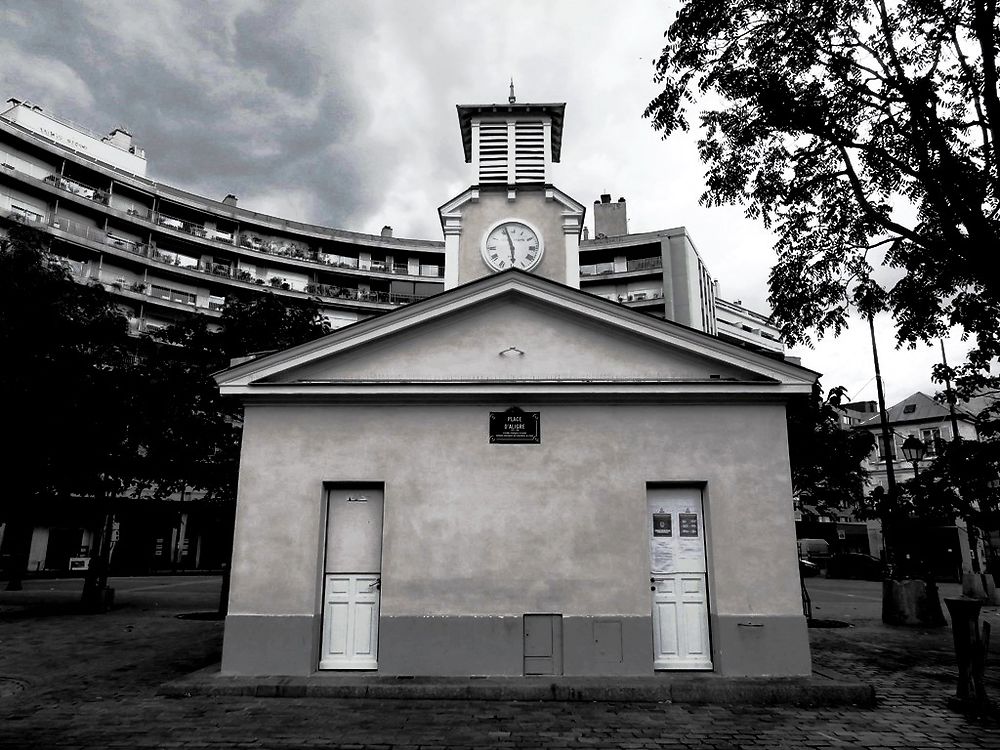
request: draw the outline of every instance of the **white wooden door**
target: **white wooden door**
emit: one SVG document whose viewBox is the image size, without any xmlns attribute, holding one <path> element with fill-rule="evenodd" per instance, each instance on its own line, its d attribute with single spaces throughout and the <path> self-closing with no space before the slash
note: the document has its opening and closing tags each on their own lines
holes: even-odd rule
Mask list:
<svg viewBox="0 0 1000 750">
<path fill-rule="evenodd" d="M 377 669 L 378 614 L 379 596 L 377 575 L 352 575 L 326 574 L 325 587 L 323 642 L 320 669 Z"/>
<path fill-rule="evenodd" d="M 336 488 L 329 491 L 324 584 L 322 641 L 320 655 L 320 669 L 377 669 L 377 664 L 383 500 L 381 488 Z"/>
<path fill-rule="evenodd" d="M 647 522 L 650 556 L 654 658 L 654 669 L 712 669 L 708 611 L 707 578 L 703 508 L 700 490 L 696 488 L 658 488 L 649 490 Z"/>
</svg>

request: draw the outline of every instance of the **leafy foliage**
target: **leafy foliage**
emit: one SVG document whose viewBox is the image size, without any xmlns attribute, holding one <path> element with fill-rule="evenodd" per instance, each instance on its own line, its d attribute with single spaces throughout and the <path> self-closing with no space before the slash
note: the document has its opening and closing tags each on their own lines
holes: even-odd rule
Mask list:
<svg viewBox="0 0 1000 750">
<path fill-rule="evenodd" d="M 46 496 L 76 494 L 96 497 L 117 494 L 133 483 L 139 469 L 136 459 L 142 431 L 132 418 L 137 406 L 138 371 L 135 362 L 135 340 L 128 336 L 128 321 L 101 286 L 76 284 L 58 258 L 48 255 L 42 243 L 42 236 L 32 229 L 13 222 L 3 227 L 5 234 L 0 239 L 0 344 L 9 360 L 0 377 L 12 430 L 5 457 L 9 463 L 7 502 Z"/>
<path fill-rule="evenodd" d="M 952 520 L 958 515 L 979 530 L 980 536 L 988 542 L 991 538 L 990 532 L 1000 528 L 1000 440 L 991 439 L 983 441 L 954 441 L 942 445 L 942 449 L 928 468 L 919 475 L 920 487 L 918 491 L 923 501 L 923 512 Z M 1000 551 L 988 544 L 993 569 L 1000 569 Z"/>
<path fill-rule="evenodd" d="M 839 334 L 852 306 L 865 313 L 887 308 L 894 314 L 899 342 L 911 344 L 936 337 L 955 324 L 975 338 L 976 348 L 955 375 L 968 392 L 998 385 L 988 370 L 1000 354 L 1000 276 L 994 268 L 1000 241 L 1000 102 L 996 57 L 1000 39 L 995 0 L 793 0 L 777 3 L 760 0 L 690 0 L 667 32 L 668 43 L 656 65 L 656 80 L 664 87 L 645 113 L 664 135 L 691 127 L 689 110 L 699 107 L 703 136 L 698 146 L 708 171 L 703 204 L 743 203 L 749 216 L 761 219 L 777 232 L 777 262 L 770 275 L 770 300 L 786 341 L 809 343 L 810 332 Z M 884 286 L 879 280 L 891 275 L 898 280 Z"/>
<path fill-rule="evenodd" d="M 270 293 L 228 298 L 223 314 L 221 331 L 210 331 L 205 317 L 195 316 L 169 328 L 156 338 L 138 339 L 129 335 L 128 320 L 101 285 L 82 285 L 73 280 L 59 259 L 46 251 L 43 234 L 17 223 L 8 224 L 0 241 L 0 341 L 11 363 L 0 376 L 17 437 L 9 448 L 10 490 L 4 498 L 65 496 L 108 497 L 142 493 L 162 498 L 185 488 L 204 490 L 210 498 L 234 501 L 243 415 L 239 403 L 222 400 L 211 374 L 228 367 L 232 358 L 289 347 L 330 332 L 315 301 L 287 304 Z"/>
<path fill-rule="evenodd" d="M 832 388 L 825 400 L 818 382 L 809 398 L 791 402 L 788 408 L 788 433 L 793 492 L 800 505 L 813 511 L 818 515 L 831 515 L 833 509 L 861 503 L 868 473 L 862 463 L 873 448 L 874 440 L 870 432 L 843 429 L 839 423 L 840 415 L 838 408 L 845 395 L 844 387 Z"/>
<path fill-rule="evenodd" d="M 160 497 L 187 488 L 204 490 L 209 498 L 235 500 L 242 429 L 242 408 L 238 402 L 221 398 L 212 374 L 229 366 L 233 358 L 286 348 L 327 334 L 331 328 L 314 301 L 289 304 L 269 293 L 243 297 L 229 296 L 224 309 L 221 331 L 210 331 L 204 317 L 196 316 L 168 328 L 155 339 L 147 339 L 141 360 L 143 371 L 143 400 L 146 422 L 157 425 L 144 442 L 144 489 Z"/>
</svg>

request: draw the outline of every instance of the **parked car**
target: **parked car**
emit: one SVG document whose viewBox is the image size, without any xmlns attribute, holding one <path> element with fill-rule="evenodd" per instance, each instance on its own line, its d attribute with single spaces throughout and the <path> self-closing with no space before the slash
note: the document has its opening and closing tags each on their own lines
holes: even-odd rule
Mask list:
<svg viewBox="0 0 1000 750">
<path fill-rule="evenodd" d="M 831 556 L 827 563 L 827 577 L 868 580 L 876 581 L 883 579 L 884 566 L 880 559 L 861 553 L 839 553 Z"/>
<path fill-rule="evenodd" d="M 799 566 L 800 574 L 804 577 L 812 577 L 818 575 L 820 571 L 820 566 L 816 563 L 810 560 L 802 558 L 799 558 Z"/>
<path fill-rule="evenodd" d="M 823 539 L 809 538 L 797 539 L 797 544 L 800 558 L 825 557 L 829 552 L 829 542 Z"/>
</svg>

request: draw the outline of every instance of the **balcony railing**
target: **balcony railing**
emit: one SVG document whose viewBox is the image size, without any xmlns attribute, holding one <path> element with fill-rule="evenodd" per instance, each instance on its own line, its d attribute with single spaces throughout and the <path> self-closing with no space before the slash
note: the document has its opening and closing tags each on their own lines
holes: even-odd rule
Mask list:
<svg viewBox="0 0 1000 750">
<path fill-rule="evenodd" d="M 302 246 L 293 242 L 281 243 L 273 240 L 265 239 L 254 234 L 243 232 L 239 238 L 239 246 L 268 254 L 305 260 L 315 260 L 315 253 L 306 243 Z"/>
<path fill-rule="evenodd" d="M 663 290 L 648 290 L 646 291 L 638 291 L 630 293 L 623 299 L 619 300 L 628 303 L 637 303 L 648 302 L 663 299 L 664 295 Z"/>
<path fill-rule="evenodd" d="M 309 245 L 299 246 L 293 243 L 280 243 L 245 233 L 237 237 L 234 233 L 213 229 L 144 207 L 133 206 L 124 210 L 127 215 L 200 238 L 230 246 L 239 246 L 276 256 L 322 263 L 339 267 L 402 275 L 440 278 L 444 276 L 444 266 L 421 264 L 416 273 L 411 273 L 408 264 L 390 264 L 376 261 L 371 263 L 371 269 L 360 269 L 359 259 L 316 252 Z M 110 205 L 110 196 L 107 191 L 55 174 L 49 174 L 42 180 L 57 188 L 104 205 Z M 0 167 L 13 171 L 22 171 L 13 165 L 4 162 Z M 581 268 L 581 275 L 595 275 L 585 273 Z"/>
<path fill-rule="evenodd" d="M 636 259 L 627 261 L 627 271 L 638 271 L 662 268 L 662 256 L 656 256 L 654 257 Z"/>
<path fill-rule="evenodd" d="M 395 263 L 391 264 L 380 261 L 372 261 L 368 268 L 361 268 L 359 260 L 355 258 L 320 252 L 317 257 L 318 261 L 327 265 L 343 268 L 401 275 L 420 276 L 434 278 L 441 278 L 444 274 L 444 266 L 429 264 L 420 264 L 415 272 L 411 272 L 408 264 Z"/>
<path fill-rule="evenodd" d="M 580 266 L 580 276 L 597 276 L 639 271 L 652 270 L 662 268 L 662 257 L 656 256 L 654 257 L 644 258 L 629 260 L 625 263 L 625 268 L 616 270 L 615 263 L 611 262 L 606 263 L 590 264 Z"/>
<path fill-rule="evenodd" d="M 611 274 L 615 272 L 615 263 L 600 263 L 596 264 L 580 265 L 580 276 L 594 276 Z"/>
<path fill-rule="evenodd" d="M 50 174 L 44 178 L 44 181 L 51 184 L 55 187 L 70 193 L 104 205 L 108 205 L 109 194 L 105 191 L 65 177 L 57 174 Z"/>
<path fill-rule="evenodd" d="M 41 214 L 21 206 L 16 205 L 12 205 L 10 211 L 9 217 L 24 224 L 45 223 L 45 216 Z"/>
<path fill-rule="evenodd" d="M 424 298 L 420 296 L 388 292 L 359 290 L 354 288 L 320 284 L 308 284 L 305 288 L 306 293 L 329 299 L 345 299 L 356 301 L 398 305 L 408 304 Z"/>
<path fill-rule="evenodd" d="M 166 254 L 147 244 L 109 234 L 101 229 L 80 224 L 61 217 L 53 217 L 45 221 L 44 217 L 26 218 L 23 212 L 11 211 L 7 217 L 27 223 L 42 223 L 64 232 L 160 262 L 187 268 L 186 269 L 265 286 L 265 280 L 257 278 L 244 269 L 234 269 L 223 264 L 214 264 L 210 267 L 206 264 L 184 265 L 174 253 Z M 331 300 L 345 300 L 399 306 L 422 300 L 425 296 L 381 291 L 370 291 L 324 284 L 307 284 L 302 292 Z M 153 297 L 161 296 L 153 294 L 150 285 L 140 282 L 127 288 L 132 292 Z M 197 306 L 215 310 L 222 309 L 219 304 L 208 303 Z M 111 282 L 108 284 L 117 290 L 124 290 L 126 286 L 119 282 Z M 195 305 L 193 301 L 176 299 L 186 304 Z"/>
</svg>

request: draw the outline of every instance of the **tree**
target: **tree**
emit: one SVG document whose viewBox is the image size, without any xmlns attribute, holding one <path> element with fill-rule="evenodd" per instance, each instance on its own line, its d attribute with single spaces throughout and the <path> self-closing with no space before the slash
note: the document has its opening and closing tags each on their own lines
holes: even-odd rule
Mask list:
<svg viewBox="0 0 1000 750">
<path fill-rule="evenodd" d="M 810 397 L 790 402 L 787 412 L 788 433 L 793 493 L 800 505 L 811 508 L 818 516 L 835 515 L 834 510 L 856 506 L 863 501 L 868 472 L 862 464 L 875 444 L 870 432 L 844 429 L 840 425 L 841 414 L 838 410 L 846 391 L 842 386 L 831 388 L 825 400 L 822 395 L 822 389 L 817 381 Z"/>
<path fill-rule="evenodd" d="M 84 587 L 84 602 L 102 605 L 106 582 L 112 499 L 141 495 L 164 498 L 184 489 L 204 490 L 207 497 L 234 504 L 242 423 L 240 404 L 221 399 L 211 374 L 228 366 L 232 358 L 291 346 L 330 332 L 316 301 L 286 303 L 270 294 L 228 298 L 219 332 L 209 330 L 205 317 L 194 316 L 170 328 L 158 338 L 129 336 L 128 320 L 103 286 L 76 283 L 68 272 L 64 260 L 47 252 L 44 235 L 16 222 L 3 222 L 0 240 L 0 342 L 12 363 L 0 376 L 15 437 L 8 449 L 8 490 L 0 507 L 0 519 L 7 522 L 7 548 L 13 550 L 10 587 L 18 588 L 26 563 L 31 530 L 28 510 L 38 501 L 59 498 L 90 499 L 98 514 L 92 566 Z"/>
<path fill-rule="evenodd" d="M 128 336 L 128 321 L 102 286 L 76 284 L 61 259 L 46 252 L 41 233 L 15 222 L 6 222 L 0 240 L 0 343 L 10 362 L 0 375 L 12 436 L 6 450 L 8 487 L 0 513 L 7 521 L 12 553 L 9 588 L 19 588 L 26 561 L 30 531 L 28 512 L 39 499 L 58 497 L 90 497 L 98 508 L 133 482 L 138 468 L 135 458 L 140 437 L 129 418 L 135 406 L 134 340 Z"/>
<path fill-rule="evenodd" d="M 924 494 L 932 508 L 942 509 L 944 513 L 949 514 L 948 524 L 957 516 L 963 518 L 987 544 L 987 571 L 995 575 L 1000 573 L 1000 551 L 992 542 L 992 533 L 1000 529 L 1000 488 L 997 481 L 1000 476 L 1000 440 L 991 437 L 981 441 L 956 440 L 941 445 L 941 449 L 928 468 L 920 476 Z"/>
<path fill-rule="evenodd" d="M 995 0 L 790 0 L 781 4 L 759 0 L 693 0 L 685 4 L 667 33 L 668 44 L 656 64 L 656 81 L 664 86 L 645 113 L 665 136 L 690 127 L 689 109 L 701 107 L 699 151 L 708 171 L 703 204 L 743 203 L 749 217 L 760 218 L 777 233 L 777 262 L 770 274 L 770 301 L 786 342 L 810 342 L 810 332 L 838 334 L 847 323 L 850 308 L 862 301 L 862 313 L 877 307 L 892 310 L 901 344 L 929 340 L 958 324 L 976 342 L 967 362 L 953 373 L 972 390 L 998 386 L 989 369 L 1000 354 L 1000 275 L 995 272 L 995 253 L 1000 244 L 1000 111 L 996 57 L 1000 39 Z M 883 287 L 879 267 L 889 268 L 898 280 Z"/>
<path fill-rule="evenodd" d="M 228 367 L 233 359 L 291 347 L 329 333 L 330 327 L 315 300 L 287 302 L 270 293 L 242 296 L 228 296 L 223 312 L 221 330 L 211 331 L 204 316 L 195 316 L 168 327 L 164 332 L 145 339 L 141 360 L 143 388 L 142 398 L 145 421 L 156 424 L 158 429 L 148 431 L 143 445 L 144 485 L 153 495 L 167 496 L 185 488 L 204 490 L 209 497 L 225 501 L 235 501 L 243 411 L 238 402 L 222 398 L 211 374 Z"/>
<path fill-rule="evenodd" d="M 242 406 L 238 401 L 221 397 L 212 374 L 229 366 L 232 359 L 290 347 L 329 333 L 330 323 L 321 315 L 319 303 L 313 300 L 288 302 L 270 293 L 228 297 L 223 311 L 221 331 L 211 331 L 204 316 L 195 316 L 174 325 L 155 337 L 146 338 L 141 360 L 143 422 L 157 427 L 144 432 L 142 489 L 159 498 L 187 489 L 205 491 L 206 497 L 235 508 L 242 430 Z M 226 567 L 219 610 L 225 612 L 229 577 Z M 225 541 L 231 542 L 231 530 Z"/>
</svg>

